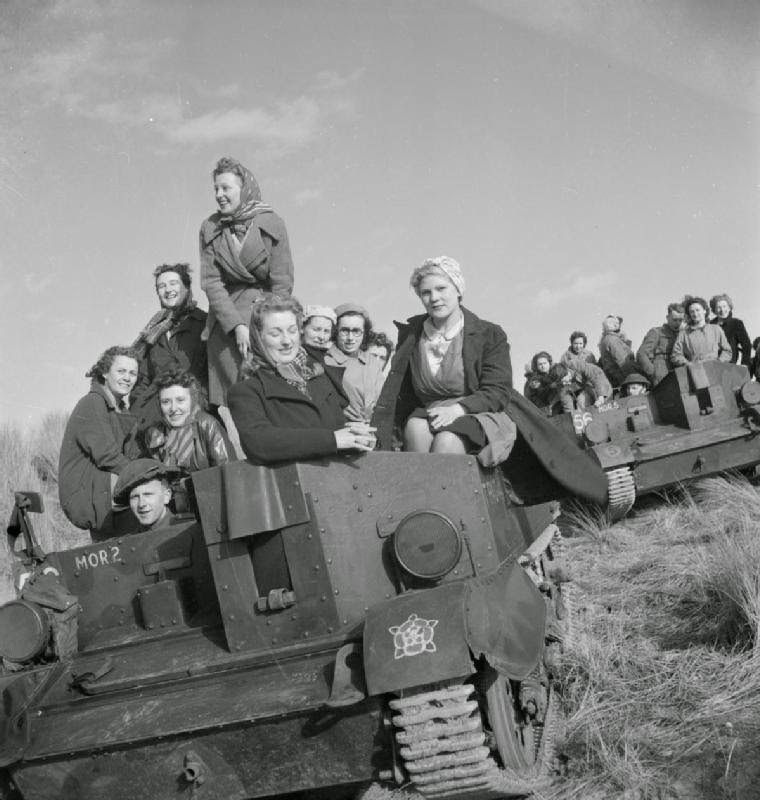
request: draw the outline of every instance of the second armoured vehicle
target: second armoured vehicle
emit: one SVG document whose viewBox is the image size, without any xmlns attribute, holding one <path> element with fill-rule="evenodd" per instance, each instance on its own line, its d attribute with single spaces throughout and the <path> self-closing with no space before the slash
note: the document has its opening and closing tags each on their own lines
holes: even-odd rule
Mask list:
<svg viewBox="0 0 760 800">
<path fill-rule="evenodd" d="M 704 361 L 678 367 L 670 373 L 647 395 L 617 398 L 600 406 L 572 412 L 555 419 L 564 427 L 572 426 L 580 446 L 593 451 L 608 476 L 609 488 L 609 508 L 613 518 L 620 518 L 631 508 L 637 495 L 650 493 L 678 483 L 732 469 L 744 469 L 760 463 L 760 384 L 751 380 L 747 367 L 715 361 Z"/>
</svg>

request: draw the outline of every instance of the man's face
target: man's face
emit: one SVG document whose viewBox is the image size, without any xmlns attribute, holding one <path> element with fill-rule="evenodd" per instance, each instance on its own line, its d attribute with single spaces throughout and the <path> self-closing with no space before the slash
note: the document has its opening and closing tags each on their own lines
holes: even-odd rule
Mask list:
<svg viewBox="0 0 760 800">
<path fill-rule="evenodd" d="M 179 307 L 183 304 L 187 296 L 188 291 L 177 272 L 167 271 L 159 275 L 156 279 L 156 290 L 161 306 L 167 309 Z"/>
<path fill-rule="evenodd" d="M 139 485 L 130 491 L 129 504 L 132 512 L 141 524 L 146 527 L 151 527 L 162 518 L 171 499 L 171 491 L 166 483 L 158 479 L 154 479 Z"/>
<path fill-rule="evenodd" d="M 666 323 L 671 330 L 675 332 L 679 331 L 684 321 L 684 313 L 673 310 L 670 310 L 667 315 L 666 319 Z"/>
<path fill-rule="evenodd" d="M 340 350 L 349 355 L 355 355 L 359 350 L 363 341 L 364 331 L 364 317 L 360 315 L 346 314 L 339 318 L 338 322 L 336 343 Z"/>
</svg>

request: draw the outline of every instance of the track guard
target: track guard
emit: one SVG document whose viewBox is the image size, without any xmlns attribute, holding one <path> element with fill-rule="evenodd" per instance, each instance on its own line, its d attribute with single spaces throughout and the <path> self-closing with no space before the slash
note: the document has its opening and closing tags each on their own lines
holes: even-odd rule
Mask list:
<svg viewBox="0 0 760 800">
<path fill-rule="evenodd" d="M 522 680 L 530 673 L 539 661 L 543 652 L 546 620 L 546 605 L 543 597 L 530 578 L 517 562 L 503 565 L 496 573 L 469 580 L 466 585 L 465 601 L 466 633 L 467 643 L 475 656 L 484 656 L 493 667 L 510 679 Z"/>
<path fill-rule="evenodd" d="M 368 694 L 375 695 L 471 674 L 474 670 L 466 636 L 464 613 L 465 583 L 447 583 L 432 589 L 406 593 L 374 607 L 367 614 L 364 632 L 364 665 Z"/>
</svg>

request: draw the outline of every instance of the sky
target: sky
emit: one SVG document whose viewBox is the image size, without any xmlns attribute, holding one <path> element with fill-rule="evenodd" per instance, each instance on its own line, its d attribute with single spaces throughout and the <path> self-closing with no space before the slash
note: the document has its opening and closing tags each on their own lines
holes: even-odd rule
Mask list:
<svg viewBox="0 0 760 800">
<path fill-rule="evenodd" d="M 157 307 L 150 271 L 161 262 L 189 261 L 194 269 L 194 296 L 207 307 L 198 282 L 198 228 L 215 207 L 210 173 L 219 156 L 235 156 L 257 176 L 264 197 L 286 221 L 295 265 L 295 294 L 303 303 L 363 302 L 380 330 L 423 310 L 407 283 L 412 269 L 428 257 L 446 254 L 460 261 L 466 279 L 465 306 L 508 332 L 517 388 L 530 355 L 544 349 L 559 357 L 572 330 L 581 328 L 595 345 L 604 315 L 620 314 L 636 348 L 648 328 L 663 322 L 666 304 L 686 294 L 730 293 L 751 337 L 760 335 L 759 222 L 760 3 L 749 0 L 546 0 L 100 0 L 0 0 L 0 361 L 0 422 L 36 423 L 48 412 L 70 409 L 90 385 L 83 375 L 107 346 L 130 343 Z"/>
</svg>

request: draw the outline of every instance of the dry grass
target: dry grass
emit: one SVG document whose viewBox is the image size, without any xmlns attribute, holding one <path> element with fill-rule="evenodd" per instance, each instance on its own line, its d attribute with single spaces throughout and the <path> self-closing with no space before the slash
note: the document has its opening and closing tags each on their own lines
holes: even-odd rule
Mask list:
<svg viewBox="0 0 760 800">
<path fill-rule="evenodd" d="M 33 491 L 42 493 L 46 513 L 31 517 L 37 535 L 44 549 L 49 550 L 70 547 L 89 541 L 89 534 L 70 525 L 61 511 L 57 495 L 57 471 L 58 453 L 67 417 L 63 414 L 47 415 L 35 430 L 23 432 L 16 426 L 0 425 L 0 517 L 3 527 L 7 524 L 13 505 L 13 491 Z M 12 569 L 15 560 L 8 550 L 4 536 L 0 548 L 0 603 L 13 597 Z"/>
<path fill-rule="evenodd" d="M 579 633 L 565 663 L 564 698 L 569 715 L 563 749 L 568 758 L 568 777 L 550 796 L 556 800 L 679 798 L 744 800 L 758 797 L 760 725 L 760 492 L 744 480 L 712 478 L 695 487 L 678 502 L 662 503 L 611 527 L 575 511 L 566 525 L 577 533 L 568 545 L 585 602 L 580 610 Z"/>
</svg>

